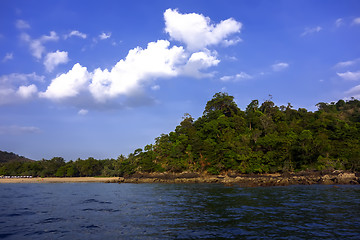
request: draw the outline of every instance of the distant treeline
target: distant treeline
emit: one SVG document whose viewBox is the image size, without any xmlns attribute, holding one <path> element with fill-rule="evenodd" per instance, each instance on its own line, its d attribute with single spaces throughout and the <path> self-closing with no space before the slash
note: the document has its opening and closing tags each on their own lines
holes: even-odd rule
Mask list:
<svg viewBox="0 0 360 240">
<path fill-rule="evenodd" d="M 20 156 L 12 152 L 0 151 L 0 163 L 13 162 L 17 162 L 22 161 L 20 162 L 29 161 L 34 161 L 22 156 Z"/>
<path fill-rule="evenodd" d="M 330 103 L 317 103 L 318 110 L 312 113 L 303 108 L 296 110 L 290 105 L 277 107 L 270 99 L 260 104 L 258 100 L 253 100 L 243 112 L 238 108 L 233 97 L 225 93 L 216 93 L 211 100 L 207 102 L 203 115 L 196 120 L 186 113 L 181 123 L 170 134 L 163 134 L 155 139 L 155 143 L 146 146 L 142 149 L 137 149 L 126 157 L 122 155 L 117 159 L 97 160 L 92 158 L 81 160 L 66 162 L 61 158 L 31 162 L 1 163 L 0 168 L 0 175 L 21 175 L 44 176 L 117 176 L 130 175 L 136 172 L 181 172 L 186 171 L 218 174 L 229 170 L 241 173 L 267 173 L 306 170 L 328 170 L 332 169 L 360 171 L 360 101 L 353 98 L 347 101 L 342 100 Z"/>
</svg>

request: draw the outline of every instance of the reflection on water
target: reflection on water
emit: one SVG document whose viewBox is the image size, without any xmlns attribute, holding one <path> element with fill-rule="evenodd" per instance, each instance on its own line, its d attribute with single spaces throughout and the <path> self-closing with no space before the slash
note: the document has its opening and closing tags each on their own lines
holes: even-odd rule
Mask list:
<svg viewBox="0 0 360 240">
<path fill-rule="evenodd" d="M 211 184 L 114 184 L 92 183 L 66 183 L 62 184 L 0 184 L 0 238 L 9 239 L 202 239 L 315 239 L 359 239 L 360 233 L 360 186 L 303 186 L 243 188 Z"/>
</svg>

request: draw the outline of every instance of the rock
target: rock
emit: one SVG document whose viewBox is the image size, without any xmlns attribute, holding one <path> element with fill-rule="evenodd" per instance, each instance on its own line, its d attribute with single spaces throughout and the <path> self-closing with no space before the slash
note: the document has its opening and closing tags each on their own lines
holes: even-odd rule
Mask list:
<svg viewBox="0 0 360 240">
<path fill-rule="evenodd" d="M 320 182 L 321 184 L 330 185 L 334 184 L 335 182 L 336 177 L 335 179 L 334 177 L 327 174 L 323 176 L 322 175 Z"/>
<path fill-rule="evenodd" d="M 337 176 L 336 181 L 337 179 L 337 183 L 342 184 L 350 184 L 350 182 L 354 182 L 355 183 L 357 179 L 356 175 L 354 174 L 356 173 L 341 173 Z"/>
</svg>

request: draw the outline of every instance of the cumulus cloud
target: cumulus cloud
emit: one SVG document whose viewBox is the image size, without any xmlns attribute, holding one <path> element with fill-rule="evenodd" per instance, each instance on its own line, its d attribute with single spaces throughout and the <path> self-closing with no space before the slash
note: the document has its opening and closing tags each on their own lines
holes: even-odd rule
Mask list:
<svg viewBox="0 0 360 240">
<path fill-rule="evenodd" d="M 28 100 L 32 98 L 36 95 L 37 91 L 37 87 L 33 84 L 32 84 L 28 86 L 24 85 L 18 87 L 18 89 L 11 87 L 1 87 L 0 90 L 0 106 L 3 105 L 11 104 L 21 102 L 25 100 Z"/>
<path fill-rule="evenodd" d="M 31 126 L 25 126 L 11 125 L 9 126 L 0 126 L 0 135 L 17 135 L 33 133 L 39 133 L 40 131 L 41 130 L 37 127 Z"/>
<path fill-rule="evenodd" d="M 77 30 L 74 30 L 72 31 L 68 34 L 63 37 L 66 39 L 74 36 L 77 37 L 84 39 L 88 38 L 86 37 L 88 36 L 84 33 L 82 33 Z"/>
<path fill-rule="evenodd" d="M 323 29 L 319 26 L 316 27 L 310 28 L 305 28 L 304 32 L 300 35 L 303 36 L 304 36 L 319 32 Z"/>
<path fill-rule="evenodd" d="M 56 32 L 52 31 L 51 30 L 50 35 L 44 35 L 37 39 L 31 39 L 31 38 L 28 34 L 24 33 L 21 35 L 21 39 L 25 42 L 27 42 L 29 45 L 30 50 L 33 56 L 38 59 L 41 59 L 43 54 L 45 51 L 44 43 L 45 43 L 49 41 L 57 41 L 59 38 Z"/>
<path fill-rule="evenodd" d="M 103 40 L 107 39 L 111 37 L 111 33 L 108 33 L 102 32 L 99 36 L 100 39 Z"/>
<path fill-rule="evenodd" d="M 178 73 L 176 67 L 179 64 L 184 60 L 184 48 L 175 46 L 169 48 L 170 44 L 167 40 L 160 40 L 158 41 L 149 43 L 146 49 L 138 47 L 134 49 L 130 50 L 125 60 L 121 60 L 109 71 L 108 69 L 102 70 L 97 68 L 94 72 L 92 82 L 89 87 L 90 91 L 97 101 L 103 102 L 107 99 L 116 97 L 120 95 L 130 95 L 149 80 L 160 77 L 175 77 Z"/>
<path fill-rule="evenodd" d="M 45 92 L 40 92 L 39 95 L 40 97 L 55 100 L 59 100 L 71 97 L 74 97 L 80 94 L 80 92 L 86 90 L 89 80 L 91 76 L 88 72 L 86 67 L 83 67 L 78 63 L 73 66 L 73 67 L 69 72 L 62 74 L 54 79 L 52 81 Z"/>
<path fill-rule="evenodd" d="M 16 28 L 18 28 L 20 30 L 29 29 L 30 27 L 30 25 L 25 21 L 20 19 L 16 21 L 15 24 Z"/>
<path fill-rule="evenodd" d="M 360 71 L 355 72 L 347 71 L 348 72 L 341 73 L 337 73 L 338 76 L 345 80 L 355 81 L 360 80 Z"/>
<path fill-rule="evenodd" d="M 17 93 L 20 97 L 24 99 L 28 99 L 34 96 L 37 92 L 38 91 L 36 85 L 32 84 L 28 86 L 20 86 L 17 91 Z"/>
<path fill-rule="evenodd" d="M 2 62 L 6 62 L 13 59 L 13 53 L 6 53 L 6 54 L 2 60 Z"/>
<path fill-rule="evenodd" d="M 174 10 L 168 9 L 164 14 L 166 21 L 166 30 L 171 38 L 185 43 L 187 47 L 172 45 L 166 40 L 160 40 L 148 43 L 145 48 L 137 47 L 130 50 L 125 58 L 118 61 L 112 68 L 106 69 L 98 68 L 91 71 L 77 62 L 69 71 L 54 78 L 44 91 L 39 92 L 35 85 L 23 84 L 21 88 L 10 88 L 12 95 L 17 95 L 22 98 L 29 98 L 37 94 L 38 97 L 64 103 L 70 103 L 82 109 L 77 114 L 84 114 L 87 109 L 100 107 L 115 106 L 121 107 L 142 105 L 154 102 L 154 100 L 146 96 L 145 89 L 157 90 L 161 87 L 155 82 L 160 78 L 171 78 L 179 76 L 188 76 L 198 78 L 213 77 L 214 73 L 208 70 L 220 63 L 216 51 L 211 51 L 206 47 L 217 44 L 230 45 L 240 41 L 238 37 L 228 38 L 232 34 L 240 32 L 242 24 L 232 19 L 227 19 L 215 25 L 210 23 L 210 19 L 198 14 L 181 14 Z M 38 39 L 32 39 L 26 34 L 21 35 L 24 41 L 28 42 L 34 56 L 39 59 L 45 54 L 44 42 L 58 39 L 56 32 L 51 32 L 49 36 L 43 36 Z M 50 72 L 59 64 L 68 62 L 67 52 L 56 51 L 45 55 L 44 62 L 46 69 Z M 238 79 L 251 78 L 246 73 L 239 73 L 233 78 Z M 102 39 L 108 39 L 112 34 L 103 32 L 98 38 Z M 80 32 L 73 31 L 66 37 L 75 36 L 80 37 Z"/>
<path fill-rule="evenodd" d="M 225 82 L 228 81 L 236 81 L 249 79 L 253 78 L 252 76 L 244 72 L 241 72 L 235 75 L 227 76 L 225 76 L 221 77 L 220 80 Z"/>
<path fill-rule="evenodd" d="M 167 9 L 164 14 L 165 24 L 166 25 L 165 30 L 170 36 L 173 39 L 185 43 L 190 50 L 199 50 L 211 45 L 216 45 L 221 43 L 225 45 L 229 45 L 237 43 L 241 39 L 237 38 L 233 39 L 227 39 L 231 35 L 240 32 L 242 24 L 231 18 L 226 20 L 222 21 L 216 25 L 212 24 L 210 18 L 204 16 L 200 14 L 193 13 L 187 14 L 180 14 L 177 10 Z"/>
<path fill-rule="evenodd" d="M 197 78 L 209 77 L 213 77 L 213 73 L 205 73 L 201 72 L 201 70 L 209 68 L 213 66 L 216 66 L 221 61 L 216 58 L 215 53 L 211 53 L 210 51 L 206 50 L 207 51 L 203 51 L 192 53 L 187 63 L 183 66 L 179 72 L 181 74 Z"/>
<path fill-rule="evenodd" d="M 86 68 L 77 63 L 69 72 L 63 74 L 52 80 L 46 91 L 39 94 L 40 97 L 47 98 L 53 100 L 64 100 L 73 97 L 79 97 L 81 94 L 92 97 L 96 104 L 105 104 L 108 100 L 117 98 L 121 96 L 131 97 L 139 95 L 145 86 L 151 86 L 156 79 L 175 77 L 181 75 L 185 75 L 200 78 L 211 75 L 201 71 L 218 64 L 219 60 L 209 51 L 201 51 L 190 54 L 185 51 L 183 47 L 174 46 L 170 47 L 170 42 L 165 40 L 159 40 L 156 42 L 150 42 L 145 49 L 138 47 L 130 50 L 125 59 L 121 59 L 112 69 L 96 69 L 92 72 L 88 72 Z M 160 88 L 155 86 L 151 88 L 154 90 Z"/>
<path fill-rule="evenodd" d="M 48 72 L 52 72 L 56 66 L 60 64 L 64 64 L 68 62 L 69 60 L 68 56 L 68 52 L 62 51 L 57 50 L 56 52 L 52 52 L 47 54 L 45 58 L 44 63 L 45 67 Z"/>
<path fill-rule="evenodd" d="M 273 64 L 272 67 L 273 71 L 277 72 L 280 71 L 281 71 L 289 67 L 289 64 L 284 62 L 280 62 L 280 63 Z"/>
<path fill-rule="evenodd" d="M 44 76 L 39 76 L 34 73 L 28 74 L 24 74 L 14 73 L 12 74 L 0 76 L 0 105 L 4 105 L 21 102 L 25 100 L 31 99 L 35 97 L 38 91 L 36 85 L 31 82 L 44 82 Z"/>
</svg>

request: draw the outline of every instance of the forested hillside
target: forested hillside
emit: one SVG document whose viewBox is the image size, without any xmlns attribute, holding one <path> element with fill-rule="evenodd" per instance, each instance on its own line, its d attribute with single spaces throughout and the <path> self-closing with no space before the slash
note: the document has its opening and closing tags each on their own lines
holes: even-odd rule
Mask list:
<svg viewBox="0 0 360 240">
<path fill-rule="evenodd" d="M 146 145 L 143 149 L 137 149 L 127 157 L 121 155 L 118 159 L 96 160 L 92 158 L 65 163 L 62 158 L 57 158 L 30 163 L 18 164 L 17 171 L 8 164 L 3 164 L 0 168 L 0 174 L 18 174 L 27 172 L 31 175 L 50 176 L 93 176 L 97 175 L 112 176 L 130 175 L 136 172 L 180 172 L 187 171 L 217 174 L 231 170 L 240 173 L 262 173 L 285 172 L 304 170 L 329 170 L 333 169 L 359 171 L 360 167 L 360 101 L 355 99 L 330 103 L 317 103 L 318 110 L 312 113 L 303 108 L 296 110 L 290 105 L 277 107 L 270 99 L 260 104 L 257 100 L 253 100 L 244 111 L 238 108 L 233 97 L 225 93 L 216 93 L 211 100 L 207 102 L 203 115 L 196 120 L 187 113 L 173 132 L 156 137 L 154 144 Z"/>
<path fill-rule="evenodd" d="M 0 151 L 0 163 L 13 162 L 18 162 L 33 161 L 29 159 L 11 152 L 10 153 L 5 151 Z"/>
<path fill-rule="evenodd" d="M 225 93 L 216 93 L 211 100 L 207 102 L 203 116 L 195 120 L 187 113 L 178 127 L 174 131 L 156 138 L 155 144 L 146 146 L 143 151 L 139 149 L 129 156 L 127 160 L 128 167 L 133 165 L 134 171 L 205 171 L 214 174 L 229 170 L 245 173 L 281 172 L 285 171 L 337 169 L 360 170 L 360 101 L 355 99 L 347 101 L 341 100 L 331 103 L 317 103 L 318 111 L 310 112 L 302 108 L 294 110 L 290 104 L 278 107 L 270 100 L 261 103 L 254 99 L 243 112 L 238 108 L 233 97 Z"/>
</svg>

